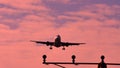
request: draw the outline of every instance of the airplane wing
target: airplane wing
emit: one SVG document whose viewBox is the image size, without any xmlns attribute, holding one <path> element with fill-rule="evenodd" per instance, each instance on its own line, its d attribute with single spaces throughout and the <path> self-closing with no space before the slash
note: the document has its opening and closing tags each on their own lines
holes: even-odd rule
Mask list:
<svg viewBox="0 0 120 68">
<path fill-rule="evenodd" d="M 65 42 L 60 43 L 63 45 L 61 46 L 69 46 L 72 45 L 70 46 L 75 45 L 87 44 L 85 43 L 73 43 Z"/>
<path fill-rule="evenodd" d="M 40 44 L 52 45 L 54 45 L 54 42 L 52 42 L 46 41 L 48 42 L 40 41 L 35 41 L 31 40 L 31 42 L 34 42 Z"/>
</svg>

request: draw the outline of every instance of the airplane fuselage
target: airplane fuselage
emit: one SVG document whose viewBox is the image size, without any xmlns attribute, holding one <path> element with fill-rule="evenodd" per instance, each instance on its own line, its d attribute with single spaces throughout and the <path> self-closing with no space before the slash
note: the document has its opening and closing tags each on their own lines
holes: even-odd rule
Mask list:
<svg viewBox="0 0 120 68">
<path fill-rule="evenodd" d="M 55 40 L 55 43 L 53 44 L 57 47 L 60 47 L 61 45 L 61 38 L 59 34 Z"/>
</svg>

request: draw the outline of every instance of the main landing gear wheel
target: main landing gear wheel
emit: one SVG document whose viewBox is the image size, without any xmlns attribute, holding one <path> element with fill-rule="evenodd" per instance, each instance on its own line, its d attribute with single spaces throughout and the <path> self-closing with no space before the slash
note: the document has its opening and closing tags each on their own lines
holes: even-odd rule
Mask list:
<svg viewBox="0 0 120 68">
<path fill-rule="evenodd" d="M 62 50 L 65 50 L 65 48 L 62 48 Z"/>
<path fill-rule="evenodd" d="M 52 49 L 52 47 L 49 48 Z"/>
</svg>

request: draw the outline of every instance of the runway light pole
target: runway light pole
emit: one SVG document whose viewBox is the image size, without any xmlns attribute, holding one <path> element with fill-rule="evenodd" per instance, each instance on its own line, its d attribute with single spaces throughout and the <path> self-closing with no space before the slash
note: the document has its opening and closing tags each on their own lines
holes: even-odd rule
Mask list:
<svg viewBox="0 0 120 68">
<path fill-rule="evenodd" d="M 75 61 L 76 56 L 74 55 L 72 55 L 72 62 L 74 65 Z"/>
<path fill-rule="evenodd" d="M 47 56 L 45 55 L 43 55 L 43 64 L 47 62 L 46 61 Z"/>
</svg>

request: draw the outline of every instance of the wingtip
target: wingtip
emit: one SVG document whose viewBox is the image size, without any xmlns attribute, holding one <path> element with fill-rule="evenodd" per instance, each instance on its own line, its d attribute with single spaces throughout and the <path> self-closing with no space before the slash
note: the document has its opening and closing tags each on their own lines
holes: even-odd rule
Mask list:
<svg viewBox="0 0 120 68">
<path fill-rule="evenodd" d="M 30 40 L 30 42 L 35 42 L 32 40 Z"/>
<path fill-rule="evenodd" d="M 82 44 L 87 44 L 85 43 L 79 43 L 79 45 Z"/>
</svg>

